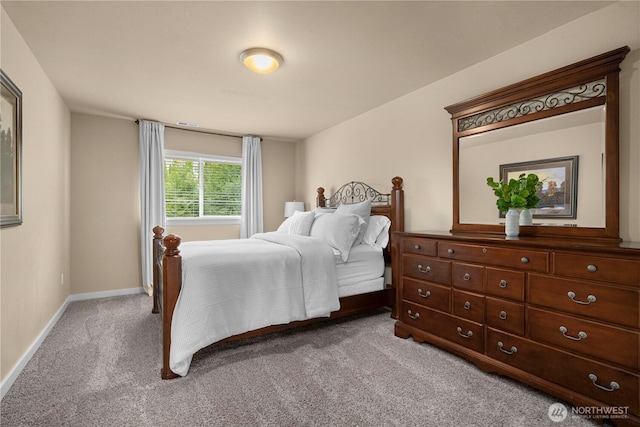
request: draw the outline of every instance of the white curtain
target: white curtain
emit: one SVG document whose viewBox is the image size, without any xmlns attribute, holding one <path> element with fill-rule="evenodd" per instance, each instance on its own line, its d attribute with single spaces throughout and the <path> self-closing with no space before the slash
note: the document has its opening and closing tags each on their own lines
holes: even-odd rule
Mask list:
<svg viewBox="0 0 640 427">
<path fill-rule="evenodd" d="M 152 247 L 153 227 L 157 226 L 166 227 L 166 220 L 164 184 L 164 161 L 163 157 L 164 145 L 164 124 L 140 120 L 139 125 L 140 165 L 141 226 L 141 240 L 142 284 L 146 292 L 151 295 L 153 290 Z"/>
<path fill-rule="evenodd" d="M 242 188 L 241 223 L 240 238 L 247 238 L 256 233 L 263 232 L 263 208 L 262 185 L 261 144 L 261 138 L 253 136 L 243 136 L 242 163 Z"/>
</svg>

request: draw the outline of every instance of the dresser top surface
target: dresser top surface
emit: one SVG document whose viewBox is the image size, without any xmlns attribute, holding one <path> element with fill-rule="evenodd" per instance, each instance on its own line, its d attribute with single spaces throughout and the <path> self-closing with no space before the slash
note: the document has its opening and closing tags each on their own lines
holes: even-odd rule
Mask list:
<svg viewBox="0 0 640 427">
<path fill-rule="evenodd" d="M 570 250 L 593 251 L 627 254 L 632 254 L 640 258 L 640 242 L 623 241 L 614 243 L 610 242 L 565 238 L 542 237 L 524 236 L 507 239 L 504 235 L 498 234 L 464 233 L 452 233 L 448 231 L 430 230 L 417 230 L 413 231 L 397 232 L 397 234 L 409 237 L 413 237 L 432 238 L 444 240 L 452 240 L 465 243 L 492 244 L 498 244 L 502 246 L 522 247 L 520 246 L 534 247 L 551 250 Z"/>
</svg>

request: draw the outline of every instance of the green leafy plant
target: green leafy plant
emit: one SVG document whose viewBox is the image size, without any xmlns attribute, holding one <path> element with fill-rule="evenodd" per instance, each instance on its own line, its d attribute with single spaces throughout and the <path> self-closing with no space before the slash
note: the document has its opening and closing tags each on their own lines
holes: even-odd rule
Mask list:
<svg viewBox="0 0 640 427">
<path fill-rule="evenodd" d="M 500 181 L 496 182 L 492 177 L 487 177 L 487 185 L 491 187 L 498 198 L 496 202 L 497 207 L 501 212 L 505 212 L 511 209 L 529 209 L 534 208 L 541 199 L 535 194 L 540 183 L 539 177 L 535 174 L 531 174 L 521 173 L 517 179 L 513 178 L 507 183 Z"/>
</svg>

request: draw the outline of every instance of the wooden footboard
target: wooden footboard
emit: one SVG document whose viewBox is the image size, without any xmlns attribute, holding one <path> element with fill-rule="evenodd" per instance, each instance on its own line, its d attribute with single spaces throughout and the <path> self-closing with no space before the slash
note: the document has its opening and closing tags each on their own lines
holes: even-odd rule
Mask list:
<svg viewBox="0 0 640 427">
<path fill-rule="evenodd" d="M 164 229 L 158 226 L 153 229 L 153 268 L 154 302 L 153 313 L 161 313 L 162 319 L 162 361 L 161 375 L 162 379 L 172 379 L 178 377 L 169 367 L 169 359 L 171 344 L 171 326 L 173 314 L 182 285 L 182 259 L 179 248 L 181 238 L 173 233 L 163 237 Z M 363 312 L 382 307 L 394 307 L 396 299 L 395 288 L 396 278 L 392 278 L 392 285 L 387 285 L 386 289 L 369 293 L 340 298 L 340 310 L 332 313 L 330 317 L 326 317 L 293 322 L 285 325 L 272 326 L 229 337 L 222 341 L 229 341 L 266 334 L 326 320 L 338 318 Z M 404 208 L 402 184 L 402 178 L 396 177 L 392 181 L 394 185 L 392 193 L 385 195 L 390 197 L 388 206 L 383 207 L 379 206 L 372 210 L 372 214 L 380 214 L 389 216 L 392 222 L 390 233 L 394 231 L 404 231 Z M 390 239 L 389 247 L 392 261 L 396 252 L 393 239 Z"/>
</svg>

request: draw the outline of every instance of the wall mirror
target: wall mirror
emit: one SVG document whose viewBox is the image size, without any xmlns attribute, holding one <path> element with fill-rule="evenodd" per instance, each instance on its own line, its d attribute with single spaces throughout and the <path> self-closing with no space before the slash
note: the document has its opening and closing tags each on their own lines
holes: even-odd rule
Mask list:
<svg viewBox="0 0 640 427">
<path fill-rule="evenodd" d="M 522 172 L 535 172 L 544 180 L 545 203 L 534 211 L 534 225 L 520 227 L 520 236 L 570 237 L 619 241 L 619 188 L 618 167 L 619 65 L 629 51 L 628 46 L 618 49 L 447 107 L 447 111 L 452 115 L 453 133 L 453 219 L 452 232 L 504 233 L 504 221 L 495 204 L 496 199 L 486 182 L 487 177 L 501 178 Z"/>
</svg>

